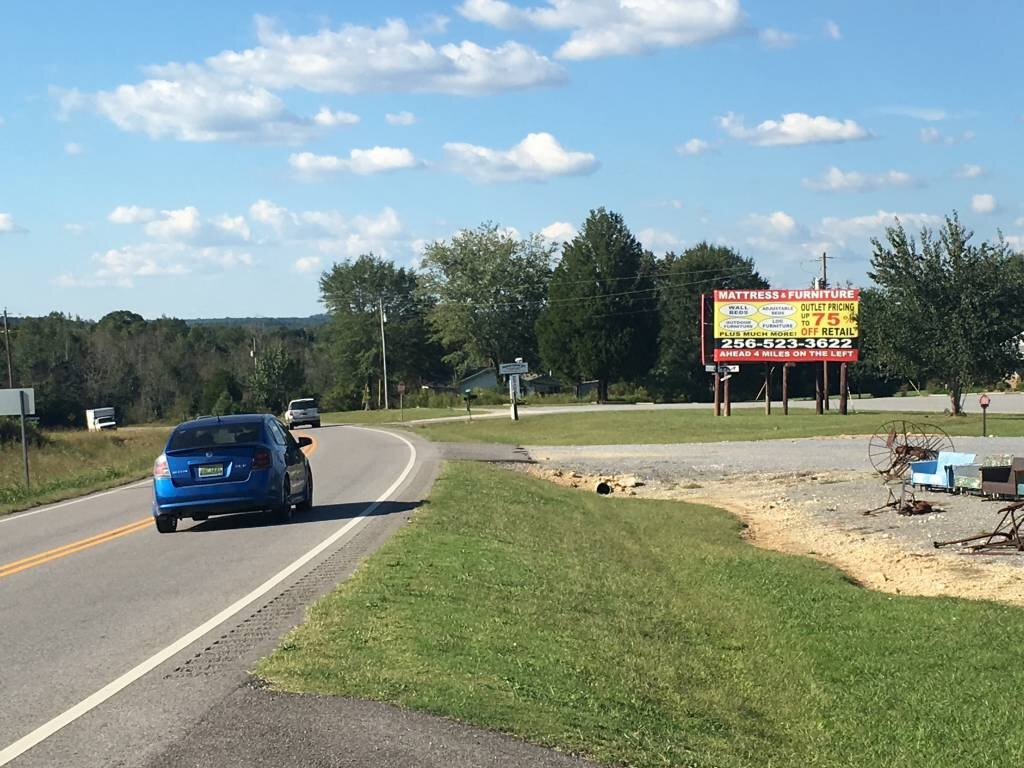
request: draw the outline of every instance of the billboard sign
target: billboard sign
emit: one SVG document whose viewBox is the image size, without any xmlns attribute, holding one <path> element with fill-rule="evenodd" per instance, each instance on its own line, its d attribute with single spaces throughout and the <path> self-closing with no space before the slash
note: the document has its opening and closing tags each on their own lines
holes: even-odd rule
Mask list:
<svg viewBox="0 0 1024 768">
<path fill-rule="evenodd" d="M 713 361 L 722 363 L 789 362 L 854 362 L 858 360 L 858 327 L 859 289 L 755 289 L 751 290 L 715 290 L 713 297 Z"/>
</svg>

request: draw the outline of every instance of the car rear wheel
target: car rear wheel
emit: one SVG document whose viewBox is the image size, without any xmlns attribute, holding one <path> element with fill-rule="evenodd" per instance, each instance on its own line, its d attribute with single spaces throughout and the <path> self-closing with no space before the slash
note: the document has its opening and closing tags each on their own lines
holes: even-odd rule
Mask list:
<svg viewBox="0 0 1024 768">
<path fill-rule="evenodd" d="M 283 488 L 282 502 L 275 510 L 275 516 L 280 523 L 288 523 L 292 521 L 292 505 L 290 501 L 290 484 L 286 478 Z"/>
<path fill-rule="evenodd" d="M 306 479 L 306 492 L 302 501 L 296 505 L 296 510 L 304 512 L 310 510 L 313 505 L 313 482 L 311 473 L 307 468 Z"/>
<path fill-rule="evenodd" d="M 155 522 L 157 529 L 160 533 L 172 533 L 176 531 L 178 519 L 172 515 L 160 515 L 155 518 Z"/>
</svg>

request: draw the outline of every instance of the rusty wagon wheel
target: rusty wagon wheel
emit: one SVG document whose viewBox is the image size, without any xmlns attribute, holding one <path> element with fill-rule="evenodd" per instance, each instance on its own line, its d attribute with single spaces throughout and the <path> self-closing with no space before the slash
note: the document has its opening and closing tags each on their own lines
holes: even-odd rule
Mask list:
<svg viewBox="0 0 1024 768">
<path fill-rule="evenodd" d="M 913 461 L 934 459 L 940 451 L 953 449 L 952 441 L 946 432 L 939 427 L 928 424 L 920 424 L 904 420 L 895 420 L 884 423 L 869 441 L 869 460 L 875 470 L 884 477 L 895 478 L 904 475 Z"/>
</svg>

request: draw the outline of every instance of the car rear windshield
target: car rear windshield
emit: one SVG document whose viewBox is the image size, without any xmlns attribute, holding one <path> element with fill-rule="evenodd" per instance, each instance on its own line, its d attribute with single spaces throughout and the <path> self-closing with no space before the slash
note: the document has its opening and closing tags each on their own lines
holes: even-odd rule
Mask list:
<svg viewBox="0 0 1024 768">
<path fill-rule="evenodd" d="M 183 427 L 176 430 L 172 435 L 167 449 L 172 451 L 261 442 L 262 433 L 262 422 L 215 423 Z"/>
<path fill-rule="evenodd" d="M 290 402 L 290 409 L 295 410 L 305 410 L 317 408 L 317 402 L 313 399 L 303 399 L 301 400 L 295 400 Z"/>
</svg>

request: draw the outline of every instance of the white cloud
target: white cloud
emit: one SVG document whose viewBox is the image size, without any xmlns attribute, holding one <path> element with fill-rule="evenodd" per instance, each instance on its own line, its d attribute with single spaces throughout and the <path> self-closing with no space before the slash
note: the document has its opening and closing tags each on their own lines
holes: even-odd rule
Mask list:
<svg viewBox="0 0 1024 768">
<path fill-rule="evenodd" d="M 540 230 L 540 234 L 545 238 L 556 243 L 566 242 L 573 239 L 577 233 L 576 227 L 568 222 L 554 222 Z"/>
<path fill-rule="evenodd" d="M 839 25 L 834 20 L 827 20 L 824 25 L 824 34 L 831 39 L 837 40 L 842 39 L 842 33 Z"/>
<path fill-rule="evenodd" d="M 96 110 L 124 131 L 142 133 L 155 140 L 167 138 L 191 142 L 236 141 L 300 142 L 313 135 L 314 123 L 291 113 L 280 98 L 263 87 L 214 77 L 197 67 L 178 67 L 176 77 L 152 79 L 133 85 L 120 85 L 112 91 L 100 91 L 93 99 Z"/>
<path fill-rule="evenodd" d="M 289 158 L 289 164 L 304 177 L 314 178 L 325 174 L 347 172 L 359 175 L 369 175 L 415 167 L 418 163 L 413 153 L 406 148 L 378 147 L 351 150 L 348 158 L 326 155 L 318 155 L 308 152 L 292 154 Z"/>
<path fill-rule="evenodd" d="M 14 222 L 12 215 L 8 213 L 4 213 L 0 212 L 0 234 L 13 233 L 22 233 L 26 231 Z"/>
<path fill-rule="evenodd" d="M 150 138 L 196 142 L 235 141 L 302 143 L 326 128 L 354 124 L 358 116 L 325 108 L 313 117 L 295 115 L 276 92 L 298 88 L 317 93 L 354 93 L 376 91 L 476 95 L 564 82 L 565 72 L 560 66 L 525 45 L 509 41 L 491 49 L 466 41 L 435 46 L 395 18 L 376 28 L 347 24 L 335 30 L 323 28 L 313 35 L 294 35 L 278 30 L 268 18 L 256 17 L 258 46 L 240 51 L 226 50 L 199 63 L 173 63 L 143 68 L 147 79 L 91 94 L 51 87 L 60 118 L 65 119 L 74 111 L 91 108 L 125 131 L 147 134 Z"/>
<path fill-rule="evenodd" d="M 886 227 L 896 225 L 897 218 L 908 230 L 912 230 L 940 225 L 943 218 L 932 214 L 904 212 L 896 213 L 880 210 L 875 214 L 848 218 L 826 217 L 822 219 L 819 231 L 821 236 L 842 247 L 849 245 L 860 248 L 866 248 L 871 237 L 883 234 Z"/>
<path fill-rule="evenodd" d="M 180 239 L 192 237 L 198 232 L 201 225 L 201 219 L 198 209 L 192 205 L 182 209 L 161 211 L 163 218 L 149 222 L 145 227 L 146 234 L 162 239 Z"/>
<path fill-rule="evenodd" d="M 781 121 L 767 120 L 750 129 L 745 127 L 743 118 L 731 112 L 719 119 L 719 124 L 731 137 L 760 146 L 774 146 L 829 142 L 842 142 L 872 138 L 872 134 L 853 120 L 839 120 L 825 116 L 813 116 L 803 113 L 790 113 L 784 114 Z"/>
<path fill-rule="evenodd" d="M 798 228 L 795 220 L 788 214 L 782 211 L 776 211 L 768 215 L 758 214 L 752 214 L 748 217 L 749 221 L 752 225 L 770 235 L 782 237 L 789 237 L 797 232 Z"/>
<path fill-rule="evenodd" d="M 705 140 L 697 138 L 692 138 L 683 144 L 676 146 L 677 153 L 684 156 L 694 156 L 706 153 L 711 150 L 711 145 Z"/>
<path fill-rule="evenodd" d="M 334 30 L 324 28 L 311 35 L 293 35 L 278 30 L 270 20 L 257 16 L 257 35 L 260 46 L 242 51 L 226 51 L 205 60 L 203 67 L 209 72 L 264 88 L 277 90 L 299 88 L 315 92 L 355 93 L 370 91 L 426 92 L 465 95 L 482 94 L 555 83 L 565 79 L 560 67 L 532 49 L 519 43 L 507 42 L 495 48 L 487 48 L 468 41 L 435 46 L 412 33 L 404 21 L 393 18 L 377 29 L 348 24 Z M 170 65 L 152 71 L 177 75 L 181 67 Z"/>
<path fill-rule="evenodd" d="M 929 126 L 924 128 L 919 132 L 921 143 L 950 145 L 962 143 L 970 141 L 975 138 L 975 134 L 972 130 L 967 130 L 957 135 L 948 135 L 944 134 L 934 127 Z"/>
<path fill-rule="evenodd" d="M 793 47 L 798 41 L 798 35 L 773 28 L 765 28 L 759 32 L 758 36 L 761 43 L 766 47 L 772 49 L 783 49 Z"/>
<path fill-rule="evenodd" d="M 83 234 L 87 231 L 87 227 L 83 225 L 75 223 L 68 223 L 64 225 L 64 230 L 74 235 L 79 235 Z"/>
<path fill-rule="evenodd" d="M 466 18 L 504 28 L 531 26 L 546 29 L 572 29 L 569 39 L 556 52 L 557 58 L 578 60 L 607 56 L 636 54 L 655 49 L 690 45 L 715 39 L 737 31 L 745 19 L 738 0 L 547 0 L 546 5 L 528 8 L 520 8 L 502 0 L 466 0 L 457 9 Z"/>
<path fill-rule="evenodd" d="M 156 212 L 152 209 L 133 205 L 131 206 L 117 206 L 107 217 L 110 222 L 121 224 L 132 224 L 149 222 L 156 218 Z"/>
<path fill-rule="evenodd" d="M 407 250 L 404 227 L 396 212 L 386 207 L 374 216 L 360 215 L 349 217 L 336 210 L 329 210 L 293 212 L 268 200 L 260 199 L 250 206 L 249 217 L 254 224 L 269 230 L 278 243 L 310 246 L 322 254 L 346 257 L 354 257 L 371 251 L 382 256 Z"/>
<path fill-rule="evenodd" d="M 75 156 L 79 155 L 83 153 L 83 148 L 80 143 L 74 142 L 69 142 L 64 145 L 64 150 L 67 155 L 71 156 Z"/>
<path fill-rule="evenodd" d="M 1003 237 L 1004 241 L 1015 251 L 1024 253 L 1024 236 L 1014 235 L 1008 235 Z"/>
<path fill-rule="evenodd" d="M 597 169 L 598 163 L 594 155 L 589 153 L 568 151 L 550 133 L 532 133 L 509 150 L 501 150 L 464 143 L 448 143 L 444 145 L 444 150 L 453 171 L 476 181 L 485 183 L 528 180 L 541 181 L 555 176 L 588 174 Z"/>
<path fill-rule="evenodd" d="M 308 256 L 298 258 L 294 263 L 293 267 L 294 271 L 301 274 L 305 274 L 319 270 L 321 268 L 322 260 L 319 256 Z"/>
<path fill-rule="evenodd" d="M 979 213 L 988 214 L 993 213 L 998 210 L 998 203 L 995 196 L 985 193 L 973 195 L 971 199 L 971 208 L 974 212 Z"/>
<path fill-rule="evenodd" d="M 136 278 L 177 277 L 193 274 L 209 274 L 251 267 L 255 261 L 249 253 L 218 247 L 198 247 L 178 242 L 145 243 L 107 250 L 92 256 L 97 268 L 90 274 L 81 277 L 68 273 L 60 275 L 55 282 L 59 287 L 133 287 Z"/>
<path fill-rule="evenodd" d="M 407 111 L 403 111 L 398 113 L 386 113 L 385 118 L 387 123 L 394 126 L 409 126 L 415 124 L 417 120 L 415 114 Z"/>
<path fill-rule="evenodd" d="M 803 178 L 803 185 L 810 189 L 821 191 L 851 191 L 864 192 L 886 187 L 906 187 L 919 183 L 909 174 L 902 171 L 890 170 L 880 174 L 866 174 L 854 171 L 844 171 L 832 165 L 820 178 L 814 179 Z"/>
<path fill-rule="evenodd" d="M 161 211 L 162 218 L 151 220 L 145 226 L 144 230 L 147 235 L 159 240 L 187 242 L 209 246 L 227 245 L 251 240 L 251 231 L 244 217 L 223 215 L 211 220 L 204 220 L 195 206 L 188 206 L 181 209 Z"/>
<path fill-rule="evenodd" d="M 882 110 L 885 114 L 907 117 L 927 122 L 937 122 L 944 121 L 953 117 L 947 110 L 940 108 L 919 107 L 911 106 L 896 106 L 886 108 Z"/>
<path fill-rule="evenodd" d="M 974 164 L 962 164 L 954 174 L 956 178 L 965 179 L 971 179 L 980 178 L 986 175 L 987 172 L 985 168 L 980 165 Z"/>
<path fill-rule="evenodd" d="M 653 251 L 667 251 L 680 249 L 684 243 L 682 239 L 669 232 L 652 228 L 646 228 L 637 232 L 637 238 L 646 249 Z"/>
<path fill-rule="evenodd" d="M 1018 218 L 1015 222 L 1015 226 L 1020 227 L 1024 227 L 1024 217 L 1020 217 L 1022 218 Z"/>
<path fill-rule="evenodd" d="M 333 111 L 326 107 L 322 107 L 320 111 L 313 117 L 313 122 L 322 127 L 331 127 L 357 125 L 361 119 L 358 115 L 351 113 L 339 111 Z"/>
<path fill-rule="evenodd" d="M 676 199 L 671 199 L 673 200 L 668 200 L 658 203 L 659 207 L 671 208 L 676 210 L 680 210 L 684 208 L 684 201 Z"/>
</svg>

